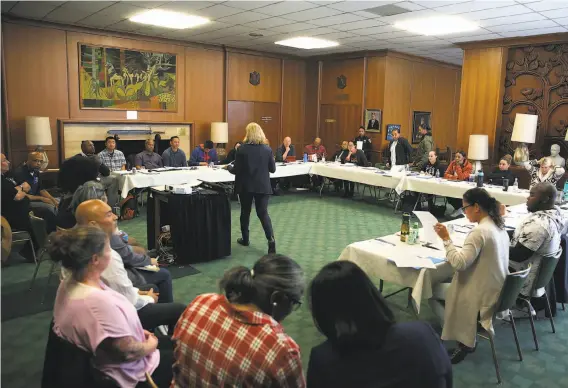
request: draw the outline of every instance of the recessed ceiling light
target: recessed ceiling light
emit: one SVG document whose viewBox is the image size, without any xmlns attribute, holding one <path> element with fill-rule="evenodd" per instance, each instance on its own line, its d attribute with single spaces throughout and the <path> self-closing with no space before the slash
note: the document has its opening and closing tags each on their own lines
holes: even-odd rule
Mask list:
<svg viewBox="0 0 568 388">
<path fill-rule="evenodd" d="M 210 22 L 209 19 L 193 15 L 170 11 L 153 9 L 138 14 L 128 19 L 133 22 L 157 26 L 176 29 L 183 29 L 196 27 Z"/>
<path fill-rule="evenodd" d="M 275 42 L 275 44 L 297 48 L 304 49 L 314 49 L 323 48 L 334 47 L 339 45 L 339 43 L 332 41 L 321 39 L 309 37 L 296 37 L 293 38 Z"/>
<path fill-rule="evenodd" d="M 432 36 L 436 36 L 463 32 L 474 31 L 480 27 L 476 24 L 461 17 L 455 16 L 444 15 L 442 16 L 437 16 L 420 19 L 410 19 L 394 23 L 394 27 L 421 35 Z"/>
</svg>

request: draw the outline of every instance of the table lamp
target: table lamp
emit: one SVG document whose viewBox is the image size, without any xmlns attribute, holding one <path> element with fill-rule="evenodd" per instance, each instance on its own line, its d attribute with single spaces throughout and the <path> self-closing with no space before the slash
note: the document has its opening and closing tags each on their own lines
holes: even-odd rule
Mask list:
<svg viewBox="0 0 568 388">
<path fill-rule="evenodd" d="M 516 165 L 521 165 L 529 161 L 529 151 L 526 142 L 531 144 L 535 142 L 538 119 L 538 115 L 523 114 L 517 113 L 515 119 L 513 131 L 511 139 L 512 142 L 518 142 L 517 148 L 515 150 L 513 159 Z"/>
<path fill-rule="evenodd" d="M 53 145 L 52 141 L 50 123 L 49 117 L 26 116 L 25 120 L 26 124 L 26 144 L 29 146 L 36 146 L 35 151 L 43 154 L 44 161 L 39 169 L 43 171 L 47 168 L 49 161 L 46 153 L 42 146 L 47 145 Z"/>
<path fill-rule="evenodd" d="M 225 156 L 226 154 L 225 146 L 228 141 L 228 123 L 224 122 L 211 122 L 211 141 L 217 144 L 217 148 L 216 149 L 218 156 Z"/>
<path fill-rule="evenodd" d="M 488 135 L 477 135 L 473 134 L 475 135 L 470 135 L 469 142 L 468 154 L 467 156 L 470 161 L 475 161 L 474 168 L 474 173 L 482 169 L 481 161 L 488 159 Z"/>
</svg>

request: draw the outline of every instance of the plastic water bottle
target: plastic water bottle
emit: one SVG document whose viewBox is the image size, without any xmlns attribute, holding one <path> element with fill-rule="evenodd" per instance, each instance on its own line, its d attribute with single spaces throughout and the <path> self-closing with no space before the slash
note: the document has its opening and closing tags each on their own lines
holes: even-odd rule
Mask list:
<svg viewBox="0 0 568 388">
<path fill-rule="evenodd" d="M 304 153 L 303 160 L 304 163 L 307 163 L 308 161 L 308 154 L 306 153 Z"/>
<path fill-rule="evenodd" d="M 417 222 L 414 222 L 411 227 L 407 241 L 407 243 L 412 245 L 417 243 L 418 242 L 419 230 L 419 226 Z"/>
<path fill-rule="evenodd" d="M 477 187 L 483 187 L 484 175 L 483 170 L 479 170 L 478 172 L 477 179 Z"/>
<path fill-rule="evenodd" d="M 408 175 L 410 172 L 410 168 L 408 164 L 406 164 L 405 167 L 405 173 Z"/>
<path fill-rule="evenodd" d="M 322 154 L 321 162 L 324 163 L 325 163 L 325 154 Z"/>
<path fill-rule="evenodd" d="M 515 178 L 515 180 L 513 184 L 513 192 L 518 192 L 519 187 L 518 186 L 518 178 Z"/>
<path fill-rule="evenodd" d="M 436 180 L 439 180 L 440 178 L 440 173 L 439 169 L 436 169 L 435 176 Z"/>
</svg>

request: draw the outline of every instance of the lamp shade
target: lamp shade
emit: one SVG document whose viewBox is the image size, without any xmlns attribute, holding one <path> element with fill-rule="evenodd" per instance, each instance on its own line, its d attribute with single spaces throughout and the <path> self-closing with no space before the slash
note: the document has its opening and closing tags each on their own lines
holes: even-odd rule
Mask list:
<svg viewBox="0 0 568 388">
<path fill-rule="evenodd" d="M 212 142 L 217 143 L 227 143 L 228 141 L 228 123 L 224 122 L 212 122 L 211 125 L 211 138 Z"/>
<path fill-rule="evenodd" d="M 474 160 L 479 161 L 488 159 L 488 135 L 470 135 L 469 142 L 469 147 L 467 156 L 470 160 Z"/>
<path fill-rule="evenodd" d="M 29 146 L 35 146 L 52 145 L 52 141 L 50 123 L 49 117 L 27 116 L 25 120 L 26 124 L 26 144 Z"/>
<path fill-rule="evenodd" d="M 538 116 L 536 115 L 523 114 L 517 113 L 515 119 L 513 131 L 511 141 L 516 142 L 527 143 L 531 143 L 531 144 L 535 142 L 537 126 L 538 122 Z"/>
</svg>

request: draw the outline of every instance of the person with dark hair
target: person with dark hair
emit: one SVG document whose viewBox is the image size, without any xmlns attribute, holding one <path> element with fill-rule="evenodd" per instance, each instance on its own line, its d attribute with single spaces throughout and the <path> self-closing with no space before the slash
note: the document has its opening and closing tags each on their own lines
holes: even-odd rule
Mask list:
<svg viewBox="0 0 568 388">
<path fill-rule="evenodd" d="M 509 239 L 504 227 L 504 221 L 501 215 L 501 205 L 483 188 L 474 188 L 464 192 L 462 209 L 469 221 L 478 225 L 473 228 L 466 238 L 462 248 L 458 249 L 453 243 L 446 227 L 439 223 L 435 225 L 434 229 L 443 242 L 445 248 L 447 261 L 455 271 L 451 284 L 441 283 L 435 286 L 430 304 L 434 312 L 443 322 L 442 340 L 458 340 L 458 346 L 451 354 L 452 364 L 460 363 L 467 355 L 475 350 L 478 319 L 485 330 L 494 334 L 492 316 L 508 272 L 509 256 Z"/>
<path fill-rule="evenodd" d="M 69 275 L 60 282 L 55 301 L 53 313 L 53 330 L 56 335 L 92 354 L 95 367 L 113 379 L 122 387 L 135 387 L 140 382 L 146 381 L 146 374 L 152 375 L 156 382 L 166 382 L 171 376 L 171 368 L 158 368 L 160 361 L 160 354 L 158 338 L 144 329 L 133 305 L 122 295 L 109 288 L 102 280 L 102 275 L 111 261 L 111 251 L 108 238 L 104 231 L 94 226 L 83 226 L 50 235 L 47 250 L 51 259 L 60 263 Z M 169 364 L 169 360 L 162 358 L 164 365 Z M 165 375 L 159 375 L 158 371 L 165 372 Z"/>
<path fill-rule="evenodd" d="M 421 170 L 424 173 L 432 176 L 436 176 L 436 172 L 439 172 L 439 177 L 443 177 L 445 173 L 445 168 L 439 163 L 438 156 L 435 150 L 431 150 L 428 154 L 428 160 L 423 166 Z"/>
<path fill-rule="evenodd" d="M 180 140 L 178 136 L 172 136 L 170 139 L 170 147 L 165 150 L 162 155 L 163 163 L 164 167 L 187 167 L 187 161 L 185 152 L 179 148 Z"/>
<path fill-rule="evenodd" d="M 145 140 L 145 150 L 137 154 L 135 158 L 135 165 L 136 169 L 142 169 L 143 167 L 147 169 L 154 169 L 163 167 L 163 162 L 162 158 L 158 153 L 154 152 L 155 143 L 153 139 L 150 138 Z"/>
<path fill-rule="evenodd" d="M 210 164 L 210 163 L 219 164 L 217 153 L 211 140 L 207 140 L 204 144 L 201 144 L 195 148 L 191 154 L 189 162 L 189 166 L 206 166 Z"/>
<path fill-rule="evenodd" d="M 272 223 L 268 211 L 268 203 L 272 189 L 270 179 L 270 174 L 276 171 L 275 161 L 271 148 L 267 145 L 266 137 L 261 127 L 256 123 L 249 123 L 246 128 L 246 134 L 242 145 L 237 153 L 234 165 L 228 165 L 228 171 L 235 176 L 235 191 L 240 197 L 241 206 L 240 223 L 242 237 L 237 240 L 238 244 L 245 246 L 250 246 L 249 231 L 250 215 L 254 199 L 257 215 L 262 225 L 268 244 L 268 253 L 276 253 L 276 247 Z"/>
<path fill-rule="evenodd" d="M 221 163 L 222 164 L 228 164 L 234 162 L 235 158 L 236 158 L 236 154 L 239 148 L 242 144 L 242 142 L 241 141 L 237 141 L 234 146 L 233 149 L 230 150 L 226 157 Z"/>
<path fill-rule="evenodd" d="M 513 173 L 510 169 L 512 158 L 510 155 L 505 155 L 500 159 L 498 167 L 492 172 L 487 175 L 488 182 L 495 185 L 502 186 L 504 178 L 509 180 L 509 185 L 513 185 L 515 179 L 515 175 Z"/>
<path fill-rule="evenodd" d="M 126 170 L 126 160 L 124 155 L 122 151 L 116 149 L 116 138 L 110 136 L 105 139 L 105 144 L 106 148 L 98 154 L 99 157 L 103 164 L 105 164 L 111 171 L 115 171 Z"/>
<path fill-rule="evenodd" d="M 420 125 L 419 128 L 419 132 L 422 138 L 420 142 L 417 147 L 417 150 L 415 155 L 414 160 L 410 165 L 415 167 L 421 170 L 428 162 L 429 153 L 435 149 L 433 140 L 430 129 L 425 124 L 424 126 Z"/>
<path fill-rule="evenodd" d="M 300 307 L 305 285 L 304 275 L 300 266 L 291 258 L 281 255 L 266 255 L 259 259 L 252 268 L 236 267 L 226 272 L 220 282 L 220 287 L 224 294 L 203 294 L 194 299 L 182 314 L 174 332 L 173 340 L 177 343 L 174 353 L 173 378 L 172 387 L 279 387 L 300 388 L 305 387 L 299 346 L 284 331 L 280 323 L 294 310 Z"/>
<path fill-rule="evenodd" d="M 342 163 L 349 163 L 364 167 L 368 165 L 368 161 L 363 151 L 359 149 L 358 150 L 354 144 L 349 147 L 348 153 Z M 344 188 L 344 193 L 343 197 L 348 198 L 353 198 L 354 192 L 355 182 L 351 181 L 343 180 Z"/>
<path fill-rule="evenodd" d="M 392 130 L 392 140 L 389 145 L 387 149 L 388 160 L 387 167 L 396 172 L 400 172 L 405 170 L 406 166 L 409 164 L 411 155 L 413 150 L 407 139 L 401 136 L 399 130 Z"/>
<path fill-rule="evenodd" d="M 532 187 L 527 202 L 527 209 L 530 215 L 522 220 L 515 230 L 511 242 L 509 253 L 510 261 L 509 265 L 516 271 L 532 267 L 520 293 L 526 297 L 539 297 L 544 294 L 543 289 L 536 290 L 536 295 L 528 295 L 536 278 L 543 255 L 553 254 L 560 249 L 561 237 L 562 232 L 566 227 L 567 220 L 563 215 L 559 207 L 555 205 L 557 191 L 554 185 L 549 182 L 541 182 Z"/>
<path fill-rule="evenodd" d="M 444 179 L 453 180 L 467 181 L 469 177 L 473 172 L 473 165 L 467 159 L 467 155 L 465 151 L 459 150 L 455 153 L 454 160 L 449 164 L 444 175 Z M 457 211 L 461 208 L 461 200 L 458 198 L 447 198 L 448 203 L 452 205 L 456 211 L 451 216 L 455 216 L 459 215 Z"/>
<path fill-rule="evenodd" d="M 392 312 L 376 287 L 365 273 L 354 263 L 347 261 L 337 261 L 328 264 L 316 275 L 308 289 L 308 299 L 314 322 L 319 331 L 327 338 L 325 342 L 312 348 L 307 374 L 307 387 L 343 388 L 348 387 L 391 387 L 452 388 L 452 369 L 447 352 L 438 336 L 428 323 L 420 321 L 396 323 Z"/>
<path fill-rule="evenodd" d="M 356 146 L 358 141 L 362 142 L 362 147 L 361 149 L 364 153 L 366 158 L 370 161 L 371 159 L 372 144 L 371 140 L 365 133 L 365 128 L 364 126 L 360 126 L 358 131 L 358 135 L 353 141 Z"/>
</svg>

